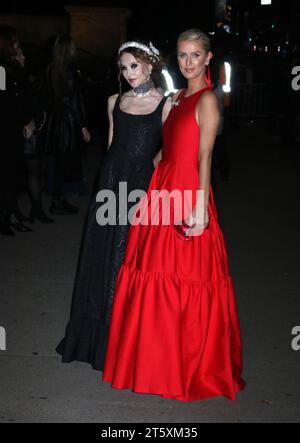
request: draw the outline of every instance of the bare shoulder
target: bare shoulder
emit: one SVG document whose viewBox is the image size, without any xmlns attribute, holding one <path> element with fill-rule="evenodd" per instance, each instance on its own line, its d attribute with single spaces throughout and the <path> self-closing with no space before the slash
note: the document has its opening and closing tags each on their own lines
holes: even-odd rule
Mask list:
<svg viewBox="0 0 300 443">
<path fill-rule="evenodd" d="M 197 106 L 199 110 L 203 111 L 204 110 L 212 111 L 214 110 L 218 111 L 219 109 L 219 103 L 217 98 L 214 92 L 210 90 L 206 91 L 205 91 L 199 99 Z"/>
<path fill-rule="evenodd" d="M 173 105 L 173 97 L 168 97 L 165 102 L 163 109 L 163 121 L 165 122 L 168 116 L 172 109 Z"/>
<path fill-rule="evenodd" d="M 183 90 L 182 88 L 181 90 L 179 90 L 174 94 L 170 95 L 166 101 L 165 106 L 169 111 L 174 107 L 179 97 Z"/>
<path fill-rule="evenodd" d="M 108 114 L 111 115 L 112 115 L 117 99 L 119 95 L 120 94 L 116 94 L 111 96 L 108 98 L 108 105 L 107 110 L 108 108 Z"/>
<path fill-rule="evenodd" d="M 212 125 L 216 127 L 218 126 L 220 118 L 219 103 L 216 95 L 210 90 L 203 93 L 198 102 L 196 110 L 196 116 L 199 126 L 207 126 L 211 127 Z"/>
<path fill-rule="evenodd" d="M 172 108 L 173 98 L 174 97 L 168 96 L 166 100 L 164 106 L 165 109 L 170 109 Z"/>
<path fill-rule="evenodd" d="M 119 95 L 120 94 L 115 94 L 111 96 L 108 99 L 108 105 L 109 107 L 113 107 L 115 104 Z"/>
</svg>

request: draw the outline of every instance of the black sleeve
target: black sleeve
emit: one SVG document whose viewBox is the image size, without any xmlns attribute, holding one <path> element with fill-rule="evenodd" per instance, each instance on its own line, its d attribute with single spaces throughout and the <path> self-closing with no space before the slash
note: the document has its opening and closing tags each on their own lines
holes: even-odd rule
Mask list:
<svg viewBox="0 0 300 443">
<path fill-rule="evenodd" d="M 80 80 L 78 73 L 75 69 L 72 74 L 73 76 L 73 86 L 74 100 L 73 102 L 74 106 L 74 110 L 79 126 L 82 128 L 86 127 L 87 123 L 87 117 L 86 112 L 83 95 L 81 87 Z"/>
</svg>

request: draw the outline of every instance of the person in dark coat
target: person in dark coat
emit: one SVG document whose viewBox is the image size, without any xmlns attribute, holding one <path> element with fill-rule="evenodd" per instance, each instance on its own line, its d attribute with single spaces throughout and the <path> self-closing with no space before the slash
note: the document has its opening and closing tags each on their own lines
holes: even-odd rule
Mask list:
<svg viewBox="0 0 300 443">
<path fill-rule="evenodd" d="M 57 38 L 54 45 L 53 56 L 53 60 L 47 71 L 47 94 L 49 106 L 45 132 L 45 141 L 44 146 L 45 152 L 51 156 L 54 164 L 54 170 L 52 196 L 52 202 L 50 210 L 51 214 L 76 214 L 79 210 L 68 202 L 63 194 L 63 187 L 67 174 L 72 169 L 81 170 L 82 143 L 90 141 L 91 137 L 86 125 L 86 114 L 80 87 L 78 73 L 75 67 L 76 52 L 76 48 L 74 43 L 70 37 L 66 36 Z"/>
<path fill-rule="evenodd" d="M 46 120 L 46 113 L 38 93 L 38 86 L 37 82 L 30 82 L 28 74 L 26 71 L 26 58 L 23 53 L 22 48 L 19 46 L 17 50 L 16 60 L 25 72 L 25 77 L 24 82 L 28 92 L 29 98 L 34 117 L 34 125 L 35 129 L 33 134 L 25 142 L 24 155 L 25 153 L 25 162 L 26 184 L 31 203 L 31 208 L 29 214 L 29 219 L 33 224 L 37 220 L 44 224 L 50 224 L 54 222 L 52 219 L 47 216 L 43 208 L 42 195 L 42 156 L 40 147 L 42 130 Z M 23 216 L 23 221 L 28 219 L 27 218 Z M 22 217 L 21 211 L 19 216 Z"/>
<path fill-rule="evenodd" d="M 31 102 L 23 71 L 19 63 L 16 59 L 18 52 L 19 43 L 16 30 L 10 27 L 0 27 L 0 65 L 5 69 L 6 77 L 6 85 L 5 90 L 0 91 L 0 138 L 1 142 L 0 149 L 0 233 L 6 235 L 14 235 L 15 230 L 22 232 L 28 232 L 32 230 L 23 224 L 18 215 L 18 193 L 23 189 L 24 179 L 24 147 L 26 138 L 30 138 L 34 131 L 35 127 Z"/>
</svg>

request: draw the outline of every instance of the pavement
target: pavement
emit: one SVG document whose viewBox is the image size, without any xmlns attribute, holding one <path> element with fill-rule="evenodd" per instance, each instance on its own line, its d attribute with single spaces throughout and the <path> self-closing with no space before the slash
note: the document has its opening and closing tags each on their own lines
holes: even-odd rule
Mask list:
<svg viewBox="0 0 300 443">
<path fill-rule="evenodd" d="M 300 200 L 298 194 L 300 187 L 300 163 L 298 151 L 281 149 L 266 131 L 259 127 L 234 128 L 230 136 L 230 152 L 232 171 L 229 183 L 221 183 L 217 197 L 220 220 L 228 247 L 231 273 L 235 284 L 239 309 L 244 351 L 244 377 L 247 382 L 247 389 L 239 394 L 236 403 L 221 397 L 187 404 L 154 396 L 113 390 L 101 381 L 101 374 L 82 363 L 62 364 L 54 349 L 63 335 L 68 318 L 83 223 L 89 201 L 88 197 L 69 198 L 80 206 L 80 216 L 56 216 L 56 223 L 50 226 L 35 224 L 33 233 L 19 234 L 12 238 L 0 237 L 0 325 L 6 329 L 7 338 L 6 351 L 0 351 L 0 423 L 218 423 L 222 422 L 239 423 L 283 423 L 300 422 L 300 352 L 292 350 L 292 329 L 300 324 L 300 233 L 299 226 Z M 85 166 L 85 172 L 91 181 L 97 167 L 100 150 L 97 146 L 90 149 Z M 29 205 L 25 195 L 21 200 L 24 211 Z"/>
</svg>

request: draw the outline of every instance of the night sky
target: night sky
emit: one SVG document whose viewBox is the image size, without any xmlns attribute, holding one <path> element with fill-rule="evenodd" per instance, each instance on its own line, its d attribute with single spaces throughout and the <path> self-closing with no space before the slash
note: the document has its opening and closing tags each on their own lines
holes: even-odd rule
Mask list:
<svg viewBox="0 0 300 443">
<path fill-rule="evenodd" d="M 39 3 L 28 0 L 22 2 L 14 0 L 9 1 L 5 0 L 1 1 L 0 12 L 25 13 L 59 14 L 64 12 L 63 5 L 71 4 L 74 5 L 91 5 L 108 7 L 117 6 L 127 8 L 132 11 L 132 16 L 129 23 L 129 37 L 134 38 L 141 37 L 145 39 L 159 40 L 160 45 L 167 41 L 172 42 L 180 32 L 190 27 L 200 27 L 207 31 L 211 30 L 213 25 L 214 9 L 214 3 L 212 0 L 190 1 L 188 9 L 184 1 L 176 3 L 172 6 L 171 2 L 154 0 L 150 1 L 122 0 L 117 1 L 93 0 L 86 2 L 78 0 L 68 0 L 64 1 L 56 0 L 44 0 Z M 197 13 L 191 13 L 191 7 L 194 7 Z"/>
<path fill-rule="evenodd" d="M 1 0 L 0 7 L 0 13 L 12 13 L 65 14 L 64 5 L 72 5 L 114 7 L 121 7 L 130 9 L 132 13 L 128 26 L 128 38 L 132 39 L 141 38 L 145 40 L 151 40 L 162 49 L 174 46 L 179 33 L 188 28 L 197 27 L 207 32 L 214 30 L 214 0 L 195 0 L 171 2 L 164 0 L 106 0 L 45 0 L 38 2 L 31 0 L 22 1 L 14 0 Z M 249 25 L 253 31 L 266 27 L 266 22 L 273 20 L 276 25 L 276 33 L 281 32 L 282 38 L 285 38 L 284 33 L 289 29 L 292 21 L 295 29 L 299 28 L 300 15 L 297 23 L 291 16 L 296 14 L 290 5 L 300 3 L 300 0 L 273 0 L 272 7 L 262 7 L 259 0 L 229 0 L 233 7 L 235 17 L 242 17 L 246 8 L 250 11 L 250 17 Z M 237 29 L 241 33 L 244 29 Z"/>
</svg>

